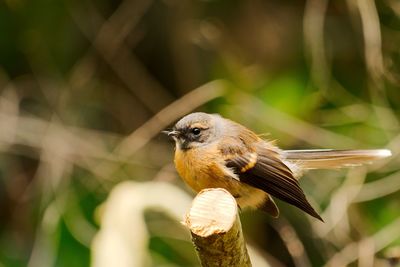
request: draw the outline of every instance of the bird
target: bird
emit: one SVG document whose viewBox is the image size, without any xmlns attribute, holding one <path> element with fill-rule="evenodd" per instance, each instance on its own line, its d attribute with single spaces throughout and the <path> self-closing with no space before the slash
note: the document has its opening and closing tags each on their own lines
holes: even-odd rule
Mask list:
<svg viewBox="0 0 400 267">
<path fill-rule="evenodd" d="M 175 141 L 175 150 L 174 161 L 177 172 L 187 185 L 197 192 L 207 188 L 224 188 L 235 198 L 240 209 L 255 208 L 266 212 L 277 219 L 280 212 L 273 198 L 277 198 L 298 208 L 319 220 L 324 221 L 308 201 L 298 181 L 306 171 L 314 169 L 333 169 L 356 166 L 390 156 L 392 151 L 385 149 L 337 150 L 331 149 L 284 150 L 279 148 L 274 140 L 264 139 L 246 127 L 218 114 L 211 114 L 200 112 L 196 112 L 187 115 L 180 119 L 171 129 L 163 132 Z"/>
</svg>

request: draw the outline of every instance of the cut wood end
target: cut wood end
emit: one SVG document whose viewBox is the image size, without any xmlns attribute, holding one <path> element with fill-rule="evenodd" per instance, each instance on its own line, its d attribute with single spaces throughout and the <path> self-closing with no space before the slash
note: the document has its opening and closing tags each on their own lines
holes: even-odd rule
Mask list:
<svg viewBox="0 0 400 267">
<path fill-rule="evenodd" d="M 237 212 L 237 204 L 234 198 L 227 190 L 220 188 L 211 188 L 209 189 L 205 189 L 199 192 L 199 193 L 193 201 L 192 206 L 189 212 L 186 216 L 186 224 L 194 234 L 204 237 L 207 237 L 214 234 L 224 233 L 230 230 L 236 220 Z"/>
</svg>

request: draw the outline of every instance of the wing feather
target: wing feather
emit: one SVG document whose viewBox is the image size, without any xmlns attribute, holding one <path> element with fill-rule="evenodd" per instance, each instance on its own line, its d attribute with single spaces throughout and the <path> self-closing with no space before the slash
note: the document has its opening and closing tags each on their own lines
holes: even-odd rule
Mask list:
<svg viewBox="0 0 400 267">
<path fill-rule="evenodd" d="M 312 149 L 308 150 L 287 150 L 283 151 L 283 155 L 287 160 L 300 165 L 302 169 L 330 169 L 347 167 L 358 166 L 364 164 L 370 163 L 376 160 L 391 156 L 391 151 L 386 149 L 375 149 L 353 150 L 344 150 L 322 149 Z"/>
<path fill-rule="evenodd" d="M 294 177 L 290 169 L 285 165 L 281 159 L 277 149 L 271 149 L 271 146 L 267 143 L 263 141 L 256 146 L 253 151 L 246 149 L 234 149 L 235 153 L 228 155 L 225 160 L 227 167 L 232 168 L 239 177 L 240 181 L 254 187 L 262 190 L 271 195 L 299 208 L 314 217 L 322 221 L 322 219 L 309 203 L 306 198 L 298 182 Z"/>
</svg>

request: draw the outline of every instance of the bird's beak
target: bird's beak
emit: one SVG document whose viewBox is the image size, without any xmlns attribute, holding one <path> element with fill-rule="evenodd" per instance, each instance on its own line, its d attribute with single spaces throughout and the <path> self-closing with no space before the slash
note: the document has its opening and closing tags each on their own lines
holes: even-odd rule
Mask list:
<svg viewBox="0 0 400 267">
<path fill-rule="evenodd" d="M 180 132 L 176 130 L 173 130 L 169 131 L 163 131 L 161 132 L 168 135 L 168 136 L 173 138 L 179 136 L 180 134 Z"/>
</svg>

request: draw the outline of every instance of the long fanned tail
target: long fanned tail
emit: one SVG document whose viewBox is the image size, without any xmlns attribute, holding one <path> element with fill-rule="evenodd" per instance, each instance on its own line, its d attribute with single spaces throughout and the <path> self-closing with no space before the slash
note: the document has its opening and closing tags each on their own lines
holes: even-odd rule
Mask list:
<svg viewBox="0 0 400 267">
<path fill-rule="evenodd" d="M 386 149 L 353 150 L 343 150 L 321 149 L 312 149 L 308 150 L 287 150 L 283 151 L 284 158 L 288 161 L 294 163 L 302 169 L 328 169 L 348 167 L 358 166 L 366 163 L 370 163 L 375 160 L 380 159 L 391 156 L 391 151 Z"/>
</svg>

